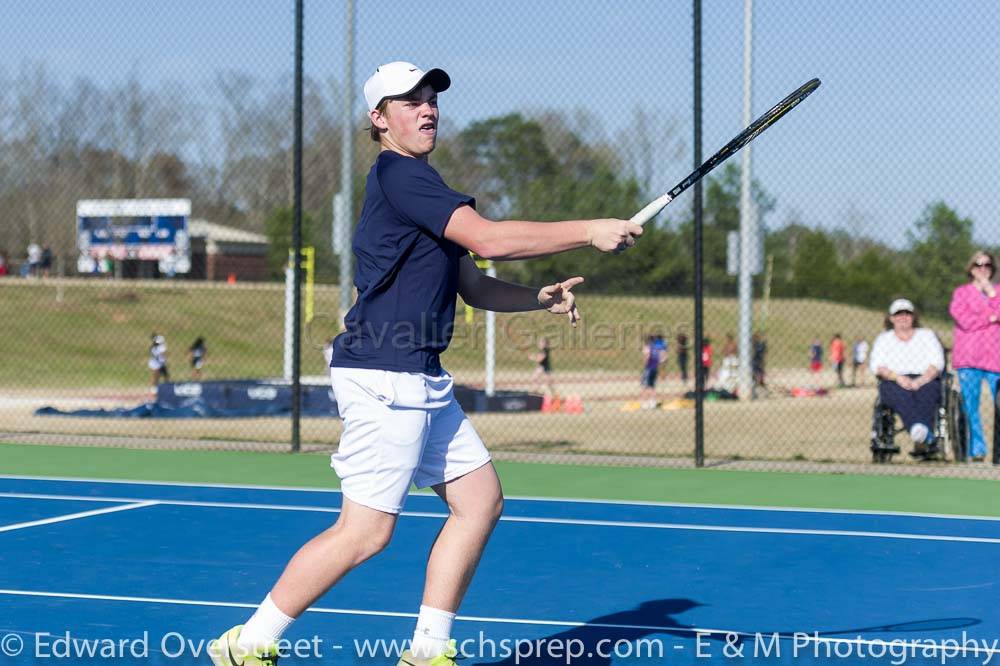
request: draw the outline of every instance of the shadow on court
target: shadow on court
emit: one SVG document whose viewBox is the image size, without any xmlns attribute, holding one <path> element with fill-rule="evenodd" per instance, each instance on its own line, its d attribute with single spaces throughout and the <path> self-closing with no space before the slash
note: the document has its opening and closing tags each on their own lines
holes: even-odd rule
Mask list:
<svg viewBox="0 0 1000 666">
<path fill-rule="evenodd" d="M 498 651 L 497 660 L 485 655 L 471 663 L 483 666 L 511 666 L 526 664 L 545 666 L 558 664 L 565 665 L 572 649 L 573 655 L 569 663 L 593 666 L 609 666 L 613 663 L 653 663 L 658 657 L 665 661 L 675 657 L 694 657 L 694 627 L 677 621 L 674 616 L 704 605 L 689 599 L 661 599 L 644 602 L 635 608 L 593 618 L 583 625 L 539 638 L 520 646 L 519 654 L 506 655 L 503 650 Z M 791 631 L 757 630 L 765 638 L 775 635 L 787 640 L 804 634 L 821 639 L 843 637 L 847 640 L 860 636 L 892 634 L 910 634 L 913 640 L 929 638 L 936 632 L 966 628 L 980 624 L 981 619 L 966 617 L 953 617 L 900 622 L 858 628 L 817 630 L 801 629 Z M 702 641 L 716 645 L 726 642 L 732 647 L 744 646 L 748 639 L 720 634 L 702 635 Z M 642 647 L 636 641 L 654 636 L 661 640 L 660 646 Z M 676 637 L 684 640 L 672 641 L 666 637 Z M 713 655 L 718 651 L 716 647 L 709 650 Z M 648 651 L 662 649 L 661 654 Z"/>
<path fill-rule="evenodd" d="M 610 665 L 613 660 L 629 662 L 624 653 L 614 656 L 615 644 L 625 649 L 625 643 L 635 645 L 635 641 L 653 635 L 674 635 L 686 638 L 693 636 L 688 625 L 681 624 L 673 616 L 703 605 L 690 599 L 661 599 L 641 603 L 638 607 L 593 618 L 583 626 L 575 627 L 532 641 L 532 652 L 527 656 L 528 646 L 524 644 L 520 657 L 513 654 L 499 661 L 484 658 L 472 663 L 493 666 L 512 666 L 516 664 L 559 665 L 565 666 L 567 662 L 567 650 L 583 650 L 583 654 L 572 659 L 571 664 Z M 671 645 L 664 645 L 664 659 Z M 643 655 L 635 654 L 634 658 L 643 661 Z M 645 655 L 645 661 L 649 663 L 649 655 Z M 677 627 L 676 633 L 669 630 Z"/>
</svg>

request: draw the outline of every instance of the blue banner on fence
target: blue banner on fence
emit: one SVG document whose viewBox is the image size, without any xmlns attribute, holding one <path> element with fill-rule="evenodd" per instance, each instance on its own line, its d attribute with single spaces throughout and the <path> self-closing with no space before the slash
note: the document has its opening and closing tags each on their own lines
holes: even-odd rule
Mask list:
<svg viewBox="0 0 1000 666">
<path fill-rule="evenodd" d="M 62 410 L 48 406 L 37 409 L 34 415 L 119 418 L 239 418 L 283 416 L 291 414 L 292 388 L 289 382 L 262 380 L 222 380 L 200 382 L 166 383 L 158 385 L 156 400 L 131 407 Z M 542 396 L 516 391 L 499 391 L 488 397 L 483 390 L 457 384 L 454 389 L 456 400 L 465 412 L 512 412 L 537 411 L 541 409 Z M 300 408 L 304 417 L 339 417 L 334 393 L 328 385 L 302 384 Z"/>
</svg>

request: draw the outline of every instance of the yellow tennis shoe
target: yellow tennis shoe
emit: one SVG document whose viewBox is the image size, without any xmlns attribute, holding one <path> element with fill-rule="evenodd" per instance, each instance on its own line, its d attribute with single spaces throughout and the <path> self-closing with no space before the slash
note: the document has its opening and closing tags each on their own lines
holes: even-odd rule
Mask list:
<svg viewBox="0 0 1000 666">
<path fill-rule="evenodd" d="M 451 639 L 445 653 L 428 659 L 423 659 L 414 657 L 409 649 L 402 654 L 397 666 L 457 666 L 455 659 L 457 655 L 456 641 Z"/>
<path fill-rule="evenodd" d="M 244 625 L 238 625 L 225 632 L 219 639 L 209 642 L 208 653 L 215 666 L 276 666 L 278 659 L 277 647 L 273 646 L 263 651 L 257 651 L 251 654 L 238 646 L 238 638 Z"/>
</svg>

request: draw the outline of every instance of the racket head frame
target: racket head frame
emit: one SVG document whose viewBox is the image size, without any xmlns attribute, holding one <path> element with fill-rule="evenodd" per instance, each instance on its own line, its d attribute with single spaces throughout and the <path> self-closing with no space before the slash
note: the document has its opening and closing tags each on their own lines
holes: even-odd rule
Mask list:
<svg viewBox="0 0 1000 666">
<path fill-rule="evenodd" d="M 648 204 L 631 218 L 630 222 L 642 225 L 654 217 L 671 201 L 710 172 L 721 163 L 733 155 L 800 103 L 820 86 L 819 78 L 814 78 L 802 85 L 763 114 L 668 192 Z"/>
</svg>

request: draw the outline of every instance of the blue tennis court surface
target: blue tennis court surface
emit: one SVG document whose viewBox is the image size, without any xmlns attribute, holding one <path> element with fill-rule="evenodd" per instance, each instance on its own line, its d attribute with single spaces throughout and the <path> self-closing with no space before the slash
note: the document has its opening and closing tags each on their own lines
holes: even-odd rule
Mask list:
<svg viewBox="0 0 1000 666">
<path fill-rule="evenodd" d="M 468 664 L 945 663 L 1000 663 L 1000 520 L 984 518 L 704 506 L 619 503 L 510 498 L 454 629 Z M 71 652 L 93 650 L 120 663 L 209 663 L 202 642 L 247 618 L 300 545 L 336 520 L 341 494 L 318 490 L 0 477 L 0 663 L 35 663 L 48 658 L 77 663 Z M 420 601 L 424 560 L 445 516 L 443 504 L 433 495 L 412 495 L 388 550 L 352 573 L 295 623 L 286 636 L 294 652 L 284 663 L 395 664 L 389 641 L 409 639 Z"/>
</svg>

